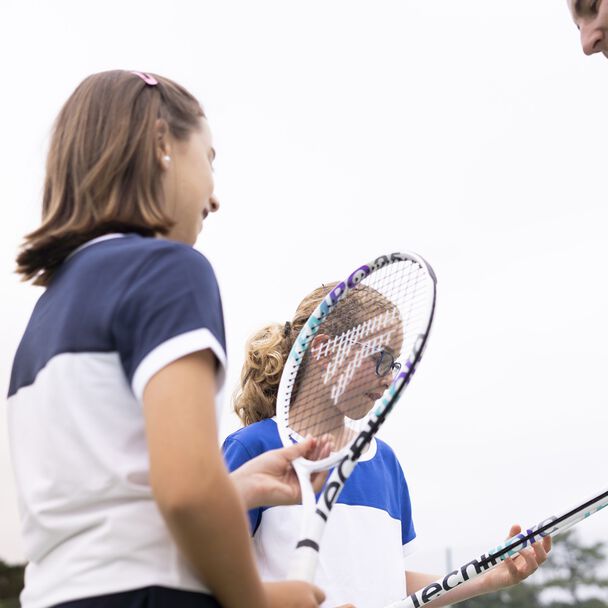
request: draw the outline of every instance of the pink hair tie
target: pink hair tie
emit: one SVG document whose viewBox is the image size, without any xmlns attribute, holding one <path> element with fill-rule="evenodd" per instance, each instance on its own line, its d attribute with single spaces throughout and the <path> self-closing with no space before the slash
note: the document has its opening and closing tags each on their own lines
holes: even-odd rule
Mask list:
<svg viewBox="0 0 608 608">
<path fill-rule="evenodd" d="M 136 71 L 132 71 L 131 73 L 141 78 L 147 85 L 154 86 L 158 85 L 158 83 L 157 79 L 153 76 L 147 73 Z"/>
</svg>

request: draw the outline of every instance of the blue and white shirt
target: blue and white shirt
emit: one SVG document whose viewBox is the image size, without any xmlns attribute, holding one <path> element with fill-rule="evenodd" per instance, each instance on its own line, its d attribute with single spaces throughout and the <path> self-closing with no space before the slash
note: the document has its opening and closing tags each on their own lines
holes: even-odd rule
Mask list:
<svg viewBox="0 0 608 608">
<path fill-rule="evenodd" d="M 410 553 L 416 536 L 412 519 L 410 497 L 402 469 L 392 449 L 380 440 L 373 440 L 369 449 L 362 457 L 333 507 L 324 532 L 315 582 L 326 592 L 327 598 L 323 606 L 332 607 L 351 602 L 359 608 L 377 608 L 405 597 L 405 574 L 404 557 Z M 262 578 L 266 580 L 281 580 L 285 578 L 301 529 L 301 505 L 252 509 L 249 513 L 255 551 Z M 273 419 L 267 419 L 238 430 L 226 439 L 223 446 L 225 459 L 230 470 L 235 470 L 245 462 L 266 451 L 282 447 L 276 423 Z"/>
<path fill-rule="evenodd" d="M 9 431 L 27 561 L 26 584 L 21 598 L 24 608 L 40 608 L 75 599 L 155 585 L 199 591 L 206 590 L 182 560 L 153 499 L 149 479 L 149 467 L 141 396 L 150 377 L 174 360 L 195 351 L 211 349 L 218 361 L 218 391 L 224 379 L 225 341 L 221 299 L 211 264 L 196 250 L 177 242 L 131 235 L 107 235 L 86 243 L 67 259 L 37 303 L 15 357 L 8 398 Z"/>
</svg>

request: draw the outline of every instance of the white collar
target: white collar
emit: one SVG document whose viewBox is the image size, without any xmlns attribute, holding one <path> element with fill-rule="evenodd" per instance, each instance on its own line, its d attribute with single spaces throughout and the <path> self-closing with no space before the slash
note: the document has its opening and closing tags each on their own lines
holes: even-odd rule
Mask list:
<svg viewBox="0 0 608 608">
<path fill-rule="evenodd" d="M 108 240 L 125 237 L 125 234 L 121 233 L 110 233 L 95 238 L 88 241 L 83 244 L 77 248 L 68 255 L 64 261 L 67 261 L 77 253 L 86 248 L 94 244 Z"/>
</svg>

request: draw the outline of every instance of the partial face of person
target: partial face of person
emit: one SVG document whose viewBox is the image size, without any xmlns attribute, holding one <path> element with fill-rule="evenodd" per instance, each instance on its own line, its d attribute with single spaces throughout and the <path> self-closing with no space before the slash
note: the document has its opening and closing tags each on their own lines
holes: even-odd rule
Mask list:
<svg viewBox="0 0 608 608">
<path fill-rule="evenodd" d="M 584 53 L 590 55 L 601 52 L 608 58 L 608 0 L 568 0 L 568 5 L 573 19 L 580 32 L 581 45 Z"/>
<path fill-rule="evenodd" d="M 190 245 L 194 244 L 201 230 L 206 217 L 219 209 L 219 203 L 214 195 L 213 162 L 215 156 L 210 129 L 206 120 L 202 118 L 200 129 L 195 129 L 185 141 L 171 139 L 161 158 L 161 162 L 165 171 L 163 184 L 168 213 L 176 223 L 167 237 Z"/>
<path fill-rule="evenodd" d="M 403 337 L 401 322 L 394 318 L 391 323 L 381 324 L 377 330 L 354 340 L 346 338 L 341 345 L 333 350 L 330 360 L 325 369 L 325 379 L 331 387 L 331 396 L 335 407 L 345 416 L 355 421 L 366 415 L 390 384 L 399 368 L 395 361 L 400 354 Z"/>
</svg>

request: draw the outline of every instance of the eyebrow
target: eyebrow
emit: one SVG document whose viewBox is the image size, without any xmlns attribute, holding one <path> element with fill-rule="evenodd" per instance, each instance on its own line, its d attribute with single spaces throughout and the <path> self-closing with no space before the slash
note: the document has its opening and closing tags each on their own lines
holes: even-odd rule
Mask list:
<svg viewBox="0 0 608 608">
<path fill-rule="evenodd" d="M 583 6 L 584 0 L 575 0 L 572 4 L 572 13 L 574 17 L 582 17 L 586 15 L 591 13 L 589 6 Z"/>
</svg>

